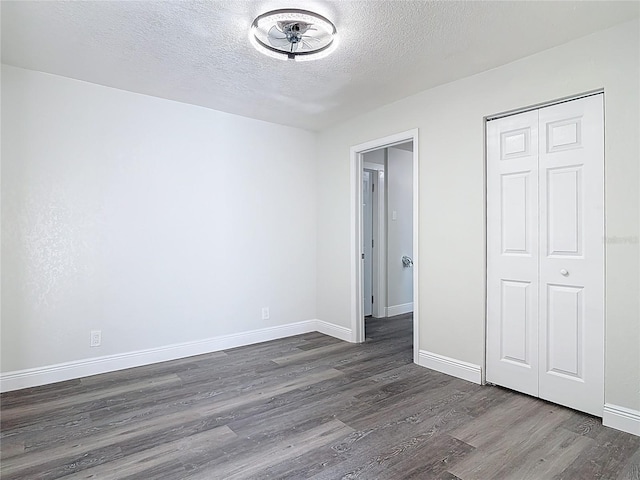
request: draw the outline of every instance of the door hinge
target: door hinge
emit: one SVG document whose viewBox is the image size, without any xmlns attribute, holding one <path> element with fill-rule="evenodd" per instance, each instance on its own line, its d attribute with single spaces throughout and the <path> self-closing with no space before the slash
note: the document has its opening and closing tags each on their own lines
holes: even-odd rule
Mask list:
<svg viewBox="0 0 640 480">
<path fill-rule="evenodd" d="M 372 294 L 371 301 L 372 305 L 374 302 L 374 297 Z"/>
<path fill-rule="evenodd" d="M 372 192 L 375 192 L 375 184 L 372 183 Z"/>
<path fill-rule="evenodd" d="M 374 248 L 374 239 L 372 239 L 372 248 Z"/>
<path fill-rule="evenodd" d="M 364 261 L 365 258 L 365 255 L 366 254 L 362 253 L 361 256 L 361 257 Z"/>
</svg>

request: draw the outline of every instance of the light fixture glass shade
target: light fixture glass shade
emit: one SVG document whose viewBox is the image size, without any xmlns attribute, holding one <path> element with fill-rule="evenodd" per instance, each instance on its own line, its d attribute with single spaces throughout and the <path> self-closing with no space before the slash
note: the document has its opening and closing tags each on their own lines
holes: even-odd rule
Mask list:
<svg viewBox="0 0 640 480">
<path fill-rule="evenodd" d="M 335 48 L 337 31 L 334 25 L 325 17 L 310 11 L 295 9 L 282 9 L 268 12 L 257 17 L 252 23 L 250 35 L 250 40 L 254 47 L 263 53 L 276 58 L 300 60 L 310 60 L 324 57 Z"/>
</svg>

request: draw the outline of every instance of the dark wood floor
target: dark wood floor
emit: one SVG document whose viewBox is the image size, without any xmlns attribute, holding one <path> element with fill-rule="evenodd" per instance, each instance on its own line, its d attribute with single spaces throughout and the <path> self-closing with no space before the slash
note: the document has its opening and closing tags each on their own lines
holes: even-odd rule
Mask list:
<svg viewBox="0 0 640 480">
<path fill-rule="evenodd" d="M 1 399 L 1 479 L 95 478 L 100 479 L 226 479 L 230 478 L 399 479 L 640 479 L 640 438 L 601 426 L 601 420 L 500 388 L 476 385 L 412 364 L 411 316 L 367 321 L 367 342 L 356 346 L 316 333 L 196 357 L 4 394 Z"/>
</svg>

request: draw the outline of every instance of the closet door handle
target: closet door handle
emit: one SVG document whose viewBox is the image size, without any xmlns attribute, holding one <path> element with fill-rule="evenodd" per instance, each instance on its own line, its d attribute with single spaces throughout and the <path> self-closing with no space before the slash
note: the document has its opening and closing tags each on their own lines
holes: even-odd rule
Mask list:
<svg viewBox="0 0 640 480">
<path fill-rule="evenodd" d="M 569 274 L 568 270 L 564 269 L 561 269 L 560 271 L 561 275 L 565 276 L 565 277 L 569 275 Z"/>
</svg>

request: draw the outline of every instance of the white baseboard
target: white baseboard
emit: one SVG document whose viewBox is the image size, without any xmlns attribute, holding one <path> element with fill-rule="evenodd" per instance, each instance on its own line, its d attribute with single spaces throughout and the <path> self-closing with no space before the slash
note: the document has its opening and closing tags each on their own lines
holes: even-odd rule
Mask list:
<svg viewBox="0 0 640 480">
<path fill-rule="evenodd" d="M 413 312 L 413 302 L 398 305 L 390 306 L 386 308 L 386 316 L 390 317 L 407 313 Z"/>
<path fill-rule="evenodd" d="M 462 379 L 478 384 L 482 383 L 482 372 L 480 366 L 423 350 L 420 350 L 418 356 L 418 364 L 424 367 Z"/>
<path fill-rule="evenodd" d="M 126 353 L 86 359 L 0 374 L 0 392 L 4 392 L 37 386 L 146 365 L 208 353 L 316 331 L 342 339 L 346 334 L 348 342 L 352 336 L 347 328 L 348 336 L 340 327 L 313 319 L 285 325 L 226 335 L 205 339 Z"/>
<path fill-rule="evenodd" d="M 603 425 L 609 427 L 639 436 L 640 436 L 640 411 L 605 403 L 603 415 Z"/>
<path fill-rule="evenodd" d="M 352 329 L 340 326 L 320 320 L 316 320 L 316 330 L 321 333 L 334 337 L 347 342 L 353 342 L 353 336 Z"/>
</svg>

